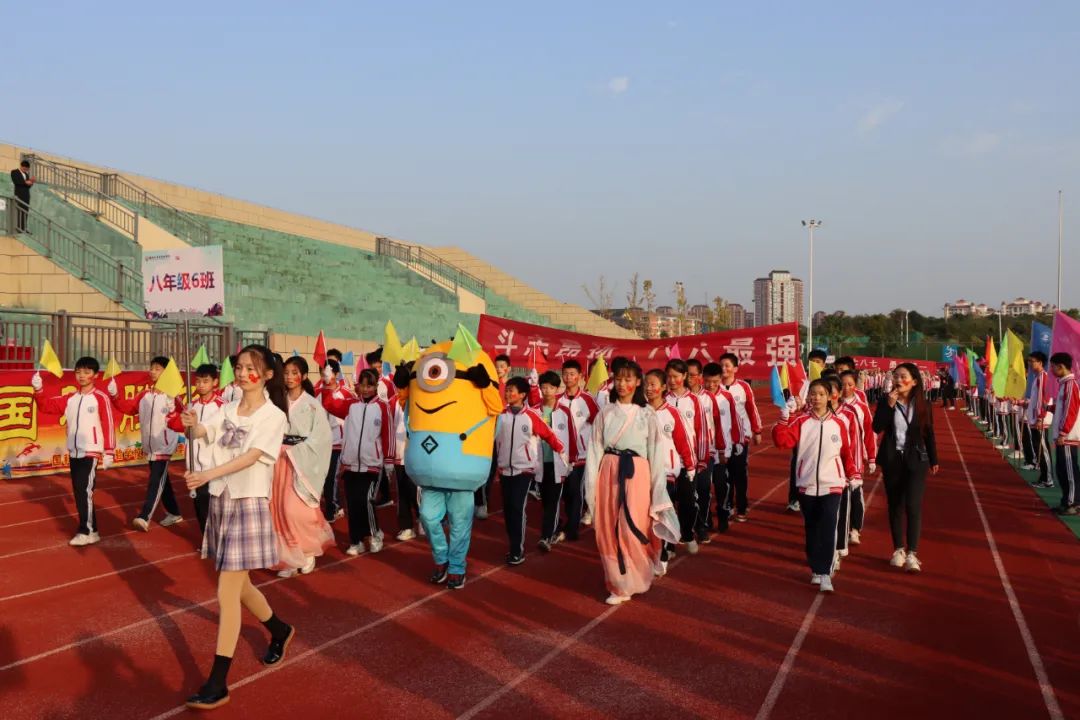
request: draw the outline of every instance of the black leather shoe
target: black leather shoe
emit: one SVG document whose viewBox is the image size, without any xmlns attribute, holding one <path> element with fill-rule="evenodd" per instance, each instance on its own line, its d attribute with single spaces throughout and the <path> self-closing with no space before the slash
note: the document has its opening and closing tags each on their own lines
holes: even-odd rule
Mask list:
<svg viewBox="0 0 1080 720">
<path fill-rule="evenodd" d="M 227 688 L 223 688 L 219 690 L 208 689 L 204 686 L 198 692 L 187 699 L 185 704 L 189 708 L 199 710 L 211 710 L 228 703 L 230 699 Z"/>
<path fill-rule="evenodd" d="M 294 627 L 290 627 L 288 635 L 281 640 L 271 639 L 268 649 L 261 662 L 267 666 L 272 666 L 280 663 L 284 658 L 288 647 L 294 637 L 296 632 Z"/>
</svg>

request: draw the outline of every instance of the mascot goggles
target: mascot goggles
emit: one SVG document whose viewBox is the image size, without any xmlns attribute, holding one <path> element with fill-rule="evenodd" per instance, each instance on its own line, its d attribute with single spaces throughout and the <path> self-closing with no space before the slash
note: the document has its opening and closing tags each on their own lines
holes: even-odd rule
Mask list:
<svg viewBox="0 0 1080 720">
<path fill-rule="evenodd" d="M 438 392 L 448 388 L 457 379 L 466 379 L 475 383 L 477 379 L 472 371 L 459 371 L 452 360 L 445 353 L 432 353 L 423 357 L 417 363 L 411 376 L 417 380 L 419 387 L 428 392 Z"/>
</svg>

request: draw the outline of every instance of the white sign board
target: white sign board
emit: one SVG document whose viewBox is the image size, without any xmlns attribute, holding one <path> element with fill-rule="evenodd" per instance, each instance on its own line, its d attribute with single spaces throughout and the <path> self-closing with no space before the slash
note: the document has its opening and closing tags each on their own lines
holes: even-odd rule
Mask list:
<svg viewBox="0 0 1080 720">
<path fill-rule="evenodd" d="M 145 316 L 149 319 L 162 318 L 181 313 L 211 317 L 224 315 L 224 291 L 223 254 L 221 246 L 208 246 L 144 252 L 142 263 L 144 298 L 143 303 Z"/>
</svg>

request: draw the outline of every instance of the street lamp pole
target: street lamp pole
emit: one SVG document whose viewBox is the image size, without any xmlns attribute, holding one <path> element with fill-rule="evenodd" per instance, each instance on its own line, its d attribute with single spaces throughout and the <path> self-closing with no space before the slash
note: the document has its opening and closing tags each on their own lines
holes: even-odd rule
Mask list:
<svg viewBox="0 0 1080 720">
<path fill-rule="evenodd" d="M 813 283 L 814 279 L 813 272 L 813 265 L 814 255 L 813 248 L 814 230 L 822 225 L 822 221 L 814 219 L 808 221 L 803 220 L 802 225 L 808 228 L 809 236 L 809 277 L 808 300 L 807 327 L 808 334 L 807 347 L 807 353 L 813 350 Z"/>
</svg>

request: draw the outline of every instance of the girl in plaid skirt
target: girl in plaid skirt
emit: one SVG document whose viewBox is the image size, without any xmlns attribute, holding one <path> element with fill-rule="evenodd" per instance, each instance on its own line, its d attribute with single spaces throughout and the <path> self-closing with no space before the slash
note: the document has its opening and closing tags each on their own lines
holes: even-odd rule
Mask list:
<svg viewBox="0 0 1080 720">
<path fill-rule="evenodd" d="M 296 630 L 275 616 L 263 594 L 250 582 L 249 570 L 273 567 L 279 560 L 269 504 L 274 469 L 287 427 L 287 404 L 281 363 L 266 347 L 254 345 L 243 348 L 234 367 L 242 396 L 227 405 L 209 424 L 199 425 L 194 411 L 183 412 L 181 419 L 193 438 L 204 439 L 212 449 L 212 469 L 184 475 L 189 491 L 209 483 L 210 509 L 202 547 L 203 558 L 212 558 L 219 573 L 218 594 L 220 614 L 216 653 L 208 682 L 186 701 L 189 708 L 212 709 L 229 702 L 226 677 L 239 637 L 242 605 L 254 614 L 270 632 L 271 640 L 262 662 L 271 666 L 280 662 Z"/>
</svg>

